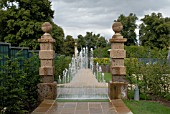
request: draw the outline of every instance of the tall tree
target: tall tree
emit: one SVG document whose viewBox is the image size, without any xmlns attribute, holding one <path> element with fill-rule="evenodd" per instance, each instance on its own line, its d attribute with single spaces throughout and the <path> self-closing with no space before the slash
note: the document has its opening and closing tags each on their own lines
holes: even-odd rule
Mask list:
<svg viewBox="0 0 170 114">
<path fill-rule="evenodd" d="M 82 47 L 86 47 L 86 42 L 85 38 L 81 35 L 78 35 L 77 43 L 79 51 Z"/>
<path fill-rule="evenodd" d="M 141 43 L 141 45 L 146 46 L 148 46 L 152 48 L 155 47 L 160 48 L 164 48 L 169 46 L 170 40 L 170 19 L 168 18 L 163 18 L 162 14 L 160 13 L 153 13 L 150 15 L 144 15 L 146 16 L 142 19 L 140 20 L 144 23 L 140 24 L 139 38 Z"/>
<path fill-rule="evenodd" d="M 137 43 L 137 38 L 136 40 L 137 36 L 135 32 L 136 27 L 137 28 L 136 20 L 138 19 L 136 15 L 132 13 L 130 13 L 129 16 L 124 16 L 126 15 L 121 14 L 116 21 L 121 22 L 123 25 L 123 31 L 122 29 L 121 34 L 125 37 L 123 38 L 127 38 L 127 42 L 124 44 L 128 46 L 132 45 L 136 45 Z"/>
<path fill-rule="evenodd" d="M 106 47 L 107 42 L 105 38 L 102 36 L 99 35 L 101 34 L 95 34 L 92 32 L 86 32 L 86 35 L 85 36 L 79 35 L 78 36 L 78 41 L 77 39 L 78 45 L 79 50 L 81 47 L 88 47 L 88 49 L 93 48 L 94 49 L 98 47 Z"/>
<path fill-rule="evenodd" d="M 107 42 L 105 38 L 102 36 L 98 38 L 97 41 L 97 45 L 96 43 L 97 47 L 99 47 L 103 48 L 107 46 Z"/>
<path fill-rule="evenodd" d="M 74 48 L 75 42 L 72 36 L 71 35 L 67 35 L 65 40 L 64 41 L 64 49 L 63 47 L 64 51 L 64 54 L 67 56 L 72 56 L 74 53 Z"/>
<path fill-rule="evenodd" d="M 56 40 L 55 45 L 54 43 L 55 52 L 59 54 L 63 54 L 65 52 L 63 52 L 64 38 L 64 33 L 63 29 L 59 26 L 53 23 L 53 28 L 51 33 L 52 37 Z"/>
<path fill-rule="evenodd" d="M 37 41 L 38 37 L 39 39 L 43 33 L 41 30 L 41 24 L 46 21 L 53 23 L 54 29 L 55 28 L 59 30 L 55 30 L 53 31 L 58 31 L 62 32 L 62 31 L 61 27 L 59 27 L 52 22 L 52 20 L 54 12 L 55 11 L 51 10 L 51 2 L 47 0 L 1 0 L 0 3 L 0 16 L 1 14 L 0 23 L 0 41 L 5 42 L 12 43 L 12 45 L 17 46 L 26 46 L 31 48 L 29 49 L 37 49 L 39 44 Z"/>
</svg>

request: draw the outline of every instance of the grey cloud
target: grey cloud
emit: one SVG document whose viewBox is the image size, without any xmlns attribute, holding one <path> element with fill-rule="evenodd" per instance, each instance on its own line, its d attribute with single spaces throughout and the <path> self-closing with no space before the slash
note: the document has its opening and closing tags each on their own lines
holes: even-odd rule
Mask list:
<svg viewBox="0 0 170 114">
<path fill-rule="evenodd" d="M 129 15 L 129 13 L 135 13 L 138 17 L 142 17 L 143 16 L 147 13 L 151 13 L 148 11 L 166 11 L 166 15 L 168 11 L 163 9 L 169 7 L 170 3 L 170 1 L 168 0 L 162 0 L 164 1 L 158 0 L 51 0 L 52 2 L 52 9 L 55 10 L 54 18 L 54 22 L 62 27 L 65 31 L 69 30 L 69 34 L 72 33 L 76 34 L 74 30 L 76 30 L 77 34 L 82 32 L 78 30 L 97 30 L 101 32 L 102 32 L 102 28 L 105 33 L 100 33 L 102 34 L 106 34 L 106 28 L 108 31 L 109 27 L 111 30 L 111 25 L 113 21 L 117 19 L 120 14 Z M 72 31 L 71 27 L 72 28 L 74 29 Z"/>
</svg>

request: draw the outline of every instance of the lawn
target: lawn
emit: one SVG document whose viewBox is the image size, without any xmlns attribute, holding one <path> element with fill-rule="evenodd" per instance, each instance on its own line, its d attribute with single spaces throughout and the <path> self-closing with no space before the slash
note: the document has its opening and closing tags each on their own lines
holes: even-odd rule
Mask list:
<svg viewBox="0 0 170 114">
<path fill-rule="evenodd" d="M 157 102 L 145 101 L 140 101 L 128 100 L 124 100 L 125 103 L 133 113 L 134 114 L 170 114 L 170 108 L 163 105 Z"/>
<path fill-rule="evenodd" d="M 105 72 L 104 75 L 104 79 L 106 82 L 110 82 L 112 79 L 111 73 Z M 99 82 L 102 82 L 102 76 L 101 78 L 102 75 L 100 71 L 98 74 L 98 77 L 97 78 Z"/>
<path fill-rule="evenodd" d="M 104 73 L 104 78 L 106 82 L 108 82 L 112 80 L 112 78 L 111 73 Z"/>
</svg>

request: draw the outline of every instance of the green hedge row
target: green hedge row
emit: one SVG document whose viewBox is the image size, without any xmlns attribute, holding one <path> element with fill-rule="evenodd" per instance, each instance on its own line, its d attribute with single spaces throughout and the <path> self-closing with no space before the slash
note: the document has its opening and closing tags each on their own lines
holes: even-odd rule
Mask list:
<svg viewBox="0 0 170 114">
<path fill-rule="evenodd" d="M 139 46 L 125 46 L 126 54 L 126 58 L 167 58 L 168 53 L 168 49 L 167 48 L 161 49 L 156 48 L 150 49 L 149 47 Z"/>
<path fill-rule="evenodd" d="M 167 48 L 161 49 L 156 48 L 150 49 L 149 47 L 139 46 L 125 46 L 126 54 L 126 58 L 166 58 L 168 54 L 168 50 Z M 94 50 L 94 57 L 97 58 L 110 58 L 110 52 L 108 50 L 112 48 L 110 47 L 107 47 L 103 48 L 98 48 Z"/>
</svg>

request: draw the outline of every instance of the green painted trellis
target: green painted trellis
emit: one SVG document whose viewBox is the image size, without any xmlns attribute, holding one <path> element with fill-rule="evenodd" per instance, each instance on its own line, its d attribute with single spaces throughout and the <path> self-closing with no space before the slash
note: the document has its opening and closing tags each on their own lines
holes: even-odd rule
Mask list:
<svg viewBox="0 0 170 114">
<path fill-rule="evenodd" d="M 6 65 L 5 64 L 5 63 L 7 60 L 7 58 L 23 58 L 19 61 L 20 63 L 21 68 L 23 64 L 23 59 L 27 59 L 27 58 L 31 57 L 33 52 L 36 53 L 40 52 L 37 50 L 29 50 L 29 48 L 27 47 L 12 47 L 10 43 L 8 43 L 0 42 L 0 66 Z"/>
</svg>

